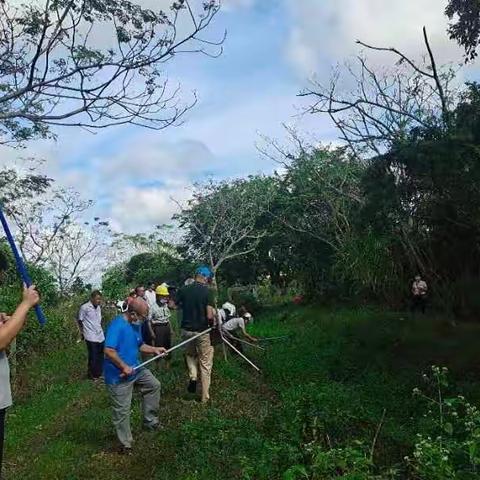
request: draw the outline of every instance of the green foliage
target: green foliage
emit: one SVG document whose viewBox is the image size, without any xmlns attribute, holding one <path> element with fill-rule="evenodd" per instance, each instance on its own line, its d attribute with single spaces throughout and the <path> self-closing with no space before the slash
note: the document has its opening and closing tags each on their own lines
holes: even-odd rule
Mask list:
<svg viewBox="0 0 480 480">
<path fill-rule="evenodd" d="M 463 478 L 476 478 L 480 471 L 480 410 L 462 395 L 451 397 L 446 396 L 449 388 L 448 377 L 448 368 L 432 366 L 430 374 L 423 375 L 426 386 L 425 392 L 418 388 L 414 389 L 414 394 L 426 406 L 424 416 L 428 427 L 427 431 L 417 434 L 414 449 L 412 456 L 406 458 L 416 478 L 428 480 L 437 480 Z"/>
<path fill-rule="evenodd" d="M 450 38 L 456 40 L 460 46 L 464 47 L 467 60 L 474 60 L 477 56 L 477 50 L 480 40 L 480 6 L 478 0 L 449 0 L 446 10 L 446 14 L 450 21 L 448 31 Z"/>
<path fill-rule="evenodd" d="M 114 299 L 116 300 L 124 298 L 127 296 L 129 288 L 125 278 L 126 263 L 110 267 L 102 276 L 102 291 L 105 297 L 109 299 Z"/>
</svg>

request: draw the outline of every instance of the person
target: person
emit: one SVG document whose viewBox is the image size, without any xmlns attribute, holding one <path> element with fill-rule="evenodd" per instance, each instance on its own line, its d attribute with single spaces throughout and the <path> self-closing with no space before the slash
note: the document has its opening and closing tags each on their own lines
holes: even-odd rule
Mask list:
<svg viewBox="0 0 480 480">
<path fill-rule="evenodd" d="M 218 310 L 217 315 L 220 323 L 222 324 L 228 321 L 233 318 L 234 318 L 236 311 L 236 306 L 229 302 L 225 302 L 222 306 L 222 308 Z"/>
<path fill-rule="evenodd" d="M 144 285 L 139 285 L 135 287 L 135 297 L 138 298 L 138 297 L 146 301 L 145 290 L 145 289 Z"/>
<path fill-rule="evenodd" d="M 249 312 L 245 312 L 241 317 L 232 318 L 226 322 L 222 326 L 222 330 L 227 337 L 227 339 L 231 339 L 233 344 L 239 351 L 243 352 L 243 350 L 241 342 L 236 341 L 236 337 L 235 333 L 240 331 L 244 337 L 248 340 L 253 343 L 257 342 L 257 338 L 247 333 L 246 329 L 246 325 L 251 322 L 252 317 Z"/>
<path fill-rule="evenodd" d="M 88 356 L 87 377 L 93 380 L 97 380 L 101 378 L 103 372 L 104 342 L 105 338 L 102 326 L 102 316 L 101 307 L 102 295 L 100 291 L 94 289 L 90 296 L 90 300 L 80 307 L 78 315 L 77 322 L 81 337 L 85 341 L 87 348 Z"/>
<path fill-rule="evenodd" d="M 183 287 L 177 292 L 177 306 L 182 310 L 181 331 L 183 339 L 188 339 L 209 328 L 214 323 L 214 314 L 213 301 L 208 286 L 213 277 L 213 273 L 208 267 L 202 266 L 197 269 L 193 283 Z M 209 394 L 214 351 L 209 334 L 205 334 L 186 345 L 185 356 L 189 377 L 189 381 L 187 389 L 189 393 L 196 393 L 198 376 L 200 370 L 201 396 L 202 403 L 207 403 L 210 398 Z"/>
<path fill-rule="evenodd" d="M 428 290 L 428 286 L 426 282 L 422 278 L 418 273 L 415 277 L 414 283 L 413 281 L 411 292 L 412 292 L 412 306 L 411 308 L 413 313 L 420 308 L 421 313 L 425 313 L 426 307 L 426 303 Z"/>
<path fill-rule="evenodd" d="M 158 347 L 163 347 L 168 350 L 172 345 L 173 330 L 170 320 L 171 315 L 170 308 L 171 302 L 168 288 L 164 285 L 161 285 L 156 288 L 156 302 L 150 308 L 147 322 L 149 334 L 149 341 L 150 345 Z M 165 365 L 168 370 L 170 366 L 170 360 L 167 356 L 165 359 Z"/>
<path fill-rule="evenodd" d="M 145 298 L 150 308 L 154 305 L 156 304 L 156 298 L 155 285 L 154 283 L 150 283 L 148 288 L 145 292 Z"/>
<path fill-rule="evenodd" d="M 133 369 L 139 365 L 139 352 L 157 355 L 166 352 L 164 348 L 145 345 L 137 329 L 133 328 L 133 324 L 144 320 L 148 314 L 148 306 L 142 299 L 135 299 L 127 306 L 127 310 L 113 319 L 107 330 L 105 344 L 105 351 L 104 374 L 106 386 L 111 399 L 113 421 L 118 439 L 121 445 L 121 453 L 130 454 L 132 450 L 132 436 L 130 422 L 131 403 L 134 387 L 138 387 L 142 396 L 144 427 L 148 430 L 156 430 L 160 427 L 158 415 L 160 396 L 160 383 L 147 368 Z"/>
<path fill-rule="evenodd" d="M 12 404 L 12 398 L 10 380 L 10 373 L 9 364 L 6 351 L 9 346 L 14 340 L 25 324 L 28 312 L 39 302 L 39 295 L 34 286 L 23 289 L 22 301 L 17 307 L 14 313 L 10 317 L 5 313 L 0 313 L 0 479 L 2 476 L 2 469 L 4 440 L 6 416 L 7 410 Z M 0 252 L 0 272 L 5 272 L 8 267 L 8 262 L 5 254 Z"/>
</svg>

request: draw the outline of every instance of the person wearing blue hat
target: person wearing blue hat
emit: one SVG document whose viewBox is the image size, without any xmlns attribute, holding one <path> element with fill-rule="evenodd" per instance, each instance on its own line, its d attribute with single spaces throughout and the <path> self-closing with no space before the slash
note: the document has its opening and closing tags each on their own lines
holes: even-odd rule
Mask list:
<svg viewBox="0 0 480 480">
<path fill-rule="evenodd" d="M 214 303 L 208 285 L 213 278 L 213 273 L 209 267 L 203 266 L 196 269 L 194 282 L 181 288 L 177 295 L 177 306 L 182 311 L 181 330 L 183 339 L 188 339 L 209 328 L 214 323 Z M 209 402 L 209 393 L 213 363 L 214 350 L 210 340 L 210 334 L 205 334 L 186 345 L 185 356 L 189 378 L 189 383 L 187 389 L 189 393 L 196 393 L 198 377 L 200 377 L 202 403 Z"/>
</svg>

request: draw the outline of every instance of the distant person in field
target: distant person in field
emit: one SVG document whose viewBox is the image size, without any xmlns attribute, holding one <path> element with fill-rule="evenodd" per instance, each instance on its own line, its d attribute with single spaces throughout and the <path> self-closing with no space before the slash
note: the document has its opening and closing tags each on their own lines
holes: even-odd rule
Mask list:
<svg viewBox="0 0 480 480">
<path fill-rule="evenodd" d="M 412 306 L 411 308 L 413 313 L 419 310 L 424 314 L 426 310 L 426 305 L 428 290 L 428 286 L 426 282 L 422 279 L 421 275 L 417 275 L 414 280 L 411 290 L 412 296 Z"/>
<path fill-rule="evenodd" d="M 177 305 L 182 313 L 181 327 L 183 340 L 188 339 L 212 326 L 214 322 L 214 302 L 208 285 L 213 278 L 213 272 L 206 266 L 197 268 L 194 282 L 181 288 L 177 294 Z M 214 351 L 209 334 L 205 334 L 186 345 L 185 356 L 189 377 L 189 383 L 187 389 L 189 393 L 195 393 L 197 389 L 197 383 L 200 378 L 202 403 L 208 402 L 210 398 L 209 393 L 213 363 Z"/>
<path fill-rule="evenodd" d="M 78 314 L 77 323 L 82 339 L 84 339 L 87 347 L 88 357 L 87 377 L 94 380 L 100 379 L 103 373 L 104 345 L 105 338 L 102 326 L 102 313 L 101 309 L 102 295 L 97 289 L 91 293 L 89 301 L 81 306 Z"/>
<path fill-rule="evenodd" d="M 10 381 L 10 373 L 8 360 L 6 350 L 10 345 L 24 326 L 29 310 L 39 302 L 39 295 L 34 286 L 23 289 L 23 294 L 22 301 L 11 316 L 4 313 L 0 313 L 0 479 L 2 475 L 3 449 L 4 443 L 5 419 L 7 410 L 12 404 L 12 399 Z M 6 271 L 8 266 L 6 256 L 0 252 L 0 272 Z"/>
<path fill-rule="evenodd" d="M 150 308 L 152 307 L 152 305 L 156 304 L 156 297 L 155 288 L 156 288 L 154 283 L 150 283 L 149 286 L 145 292 L 145 298 Z"/>
<path fill-rule="evenodd" d="M 121 445 L 121 453 L 129 454 L 132 450 L 132 436 L 130 423 L 131 405 L 133 391 L 136 386 L 142 396 L 143 406 L 143 419 L 144 427 L 148 430 L 157 430 L 160 426 L 158 415 L 160 396 L 160 383 L 147 368 L 142 368 L 136 371 L 133 368 L 140 364 L 139 353 L 158 355 L 165 352 L 165 348 L 152 346 L 145 344 L 134 324 L 144 321 L 148 314 L 148 307 L 145 301 L 136 298 L 128 306 L 124 313 L 114 318 L 108 327 L 105 342 L 105 356 L 104 373 L 106 386 L 111 398 L 113 414 L 113 421 L 118 439 Z"/>
<path fill-rule="evenodd" d="M 252 319 L 252 315 L 248 312 L 244 312 L 242 316 L 234 317 L 223 323 L 222 328 L 227 338 L 232 340 L 232 344 L 240 351 L 243 352 L 243 350 L 241 342 L 236 341 L 237 335 L 241 334 L 245 338 L 249 341 L 254 343 L 257 342 L 257 338 L 247 333 L 246 326 L 250 323 Z"/>
</svg>

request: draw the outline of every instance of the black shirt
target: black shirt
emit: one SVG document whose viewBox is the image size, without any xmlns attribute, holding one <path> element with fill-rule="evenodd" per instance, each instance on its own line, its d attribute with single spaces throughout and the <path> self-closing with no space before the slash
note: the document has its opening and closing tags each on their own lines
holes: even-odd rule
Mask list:
<svg viewBox="0 0 480 480">
<path fill-rule="evenodd" d="M 177 302 L 182 311 L 182 317 L 181 328 L 188 331 L 199 332 L 206 330 L 209 326 L 207 315 L 207 307 L 212 304 L 211 299 L 210 290 L 206 285 L 196 282 L 180 289 L 177 294 Z"/>
</svg>

